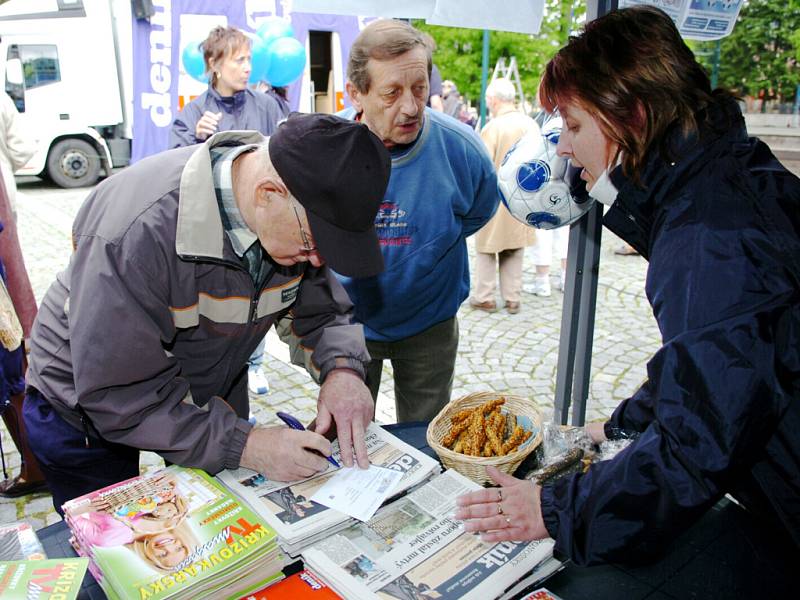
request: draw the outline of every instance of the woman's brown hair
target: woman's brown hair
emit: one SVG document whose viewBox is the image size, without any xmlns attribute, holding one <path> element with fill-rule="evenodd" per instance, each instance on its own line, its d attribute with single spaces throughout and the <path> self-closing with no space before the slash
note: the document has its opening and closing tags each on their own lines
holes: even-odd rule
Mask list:
<svg viewBox="0 0 800 600">
<path fill-rule="evenodd" d="M 591 114 L 607 137 L 617 143 L 622 154 L 623 172 L 634 181 L 639 181 L 646 153 L 656 144 L 667 157 L 669 151 L 664 145 L 667 130 L 677 125 L 686 135 L 698 130 L 697 114 L 712 101 L 709 78 L 681 37 L 671 18 L 658 8 L 641 6 L 612 12 L 587 24 L 581 34 L 572 37 L 548 64 L 540 84 L 539 99 L 545 109 L 551 113 L 560 105 L 575 103 Z"/>
<path fill-rule="evenodd" d="M 240 30 L 232 26 L 227 27 L 217 26 L 211 31 L 206 39 L 201 45 L 206 71 L 212 87 L 216 87 L 217 75 L 213 70 L 212 63 L 220 63 L 228 56 L 232 55 L 236 51 L 245 46 L 249 48 L 251 45 L 251 40 Z"/>
</svg>

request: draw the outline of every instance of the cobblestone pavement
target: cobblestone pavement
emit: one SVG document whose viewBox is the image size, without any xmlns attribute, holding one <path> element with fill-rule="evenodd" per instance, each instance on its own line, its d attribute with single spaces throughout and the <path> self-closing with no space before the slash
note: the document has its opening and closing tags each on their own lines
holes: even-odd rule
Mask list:
<svg viewBox="0 0 800 600">
<path fill-rule="evenodd" d="M 454 397 L 477 391 L 497 391 L 534 397 L 546 419 L 552 416 L 561 313 L 562 294 L 554 289 L 551 298 L 542 298 L 523 293 L 522 310 L 513 316 L 502 310 L 492 314 L 472 309 L 466 301 L 459 312 L 461 337 L 453 393 Z M 603 236 L 590 392 L 587 408 L 587 420 L 601 419 L 608 416 L 619 402 L 633 392 L 644 379 L 646 360 L 659 346 L 659 334 L 643 291 L 647 262 L 636 256 L 616 256 L 613 251 L 621 241 L 604 229 Z M 54 277 L 67 263 L 71 250 L 70 232 L 72 219 L 89 190 L 63 190 L 33 178 L 20 184 L 17 211 L 21 243 L 37 301 L 41 299 Z M 304 372 L 286 363 L 286 349 L 270 334 L 267 349 L 276 358 L 268 357 L 265 366 L 271 387 L 269 395 L 253 398 L 253 414 L 260 423 L 272 423 L 279 408 L 293 413 L 306 423 L 314 417 L 317 387 Z M 0 523 L 23 519 L 38 529 L 57 520 L 49 494 L 38 494 L 17 499 L 0 499 Z M 391 367 L 386 365 L 376 415 L 378 421 L 388 423 L 395 421 Z M 0 430 L 10 474 L 18 472 L 19 457 L 3 425 Z M 142 463 L 145 470 L 160 465 L 162 460 L 153 453 L 144 453 Z M 531 281 L 534 270 L 526 255 L 524 281 Z M 558 273 L 558 265 L 553 265 L 552 274 Z"/>
</svg>

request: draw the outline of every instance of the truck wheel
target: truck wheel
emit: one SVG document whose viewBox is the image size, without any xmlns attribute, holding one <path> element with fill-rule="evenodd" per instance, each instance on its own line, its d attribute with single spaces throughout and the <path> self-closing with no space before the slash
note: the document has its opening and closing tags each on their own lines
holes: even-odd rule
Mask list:
<svg viewBox="0 0 800 600">
<path fill-rule="evenodd" d="M 91 186 L 97 181 L 100 171 L 100 158 L 96 149 L 90 144 L 83 140 L 70 138 L 62 140 L 55 144 L 50 151 L 47 160 L 47 173 L 54 183 L 63 188 L 70 188 Z"/>
</svg>

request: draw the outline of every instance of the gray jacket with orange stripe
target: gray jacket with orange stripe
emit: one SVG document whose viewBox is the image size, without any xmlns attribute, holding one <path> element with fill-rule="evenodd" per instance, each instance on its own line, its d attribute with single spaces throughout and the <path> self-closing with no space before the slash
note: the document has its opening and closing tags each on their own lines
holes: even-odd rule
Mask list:
<svg viewBox="0 0 800 600">
<path fill-rule="evenodd" d="M 220 142 L 258 143 L 265 139 L 260 133 L 231 131 L 216 134 L 203 145 L 176 149 L 146 159 L 102 182 L 85 201 L 73 224 L 74 251 L 69 264 L 45 294 L 32 332 L 28 384 L 36 388 L 68 423 L 82 430 L 81 409 L 99 435 L 108 441 L 157 452 L 171 462 L 212 472 L 238 467 L 249 430 L 246 360 L 272 324 L 282 317 L 291 317 L 291 328 L 314 375 L 321 381 L 334 366 L 351 368 L 363 374 L 367 355 L 361 325 L 351 324 L 352 303 L 335 277 L 326 269 L 303 264 L 288 268 L 276 264 L 262 288 L 257 290 L 243 262 L 236 256 L 223 229 L 212 180 L 209 147 Z"/>
</svg>

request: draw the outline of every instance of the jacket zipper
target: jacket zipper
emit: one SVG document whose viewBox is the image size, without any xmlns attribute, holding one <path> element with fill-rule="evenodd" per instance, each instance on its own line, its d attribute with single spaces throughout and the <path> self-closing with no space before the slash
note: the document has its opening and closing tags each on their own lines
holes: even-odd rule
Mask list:
<svg viewBox="0 0 800 600">
<path fill-rule="evenodd" d="M 208 262 L 216 265 L 232 267 L 236 269 L 244 272 L 248 275 L 248 279 L 252 282 L 249 271 L 241 265 L 230 261 L 219 259 L 195 255 L 181 255 L 183 259 L 196 262 Z M 266 283 L 274 272 L 272 268 L 267 274 L 259 290 L 253 282 L 253 292 L 251 296 L 248 319 L 248 323 L 255 323 L 258 301 L 263 284 Z"/>
</svg>

